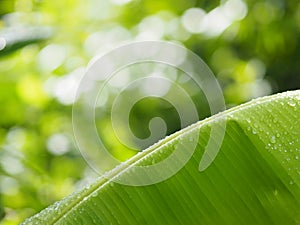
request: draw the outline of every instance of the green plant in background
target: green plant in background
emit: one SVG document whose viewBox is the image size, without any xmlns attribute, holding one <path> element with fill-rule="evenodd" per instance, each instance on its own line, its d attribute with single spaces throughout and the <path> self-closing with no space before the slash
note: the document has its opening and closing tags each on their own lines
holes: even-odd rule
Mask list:
<svg viewBox="0 0 300 225">
<path fill-rule="evenodd" d="M 110 0 L 43 1 L 29 0 L 0 0 L 0 132 L 0 194 L 6 214 L 2 224 L 16 224 L 83 186 L 95 179 L 97 175 L 88 168 L 74 145 L 71 121 L 71 108 L 75 88 L 84 73 L 84 68 L 91 58 L 127 41 L 150 39 L 157 40 L 169 40 L 180 42 L 203 58 L 214 72 L 223 89 L 227 106 L 232 107 L 256 97 L 281 91 L 299 88 L 300 79 L 297 75 L 300 70 L 299 58 L 300 6 L 298 1 L 239 0 L 223 1 L 196 1 L 166 0 L 162 1 Z M 138 104 L 133 110 L 132 125 L 136 133 L 142 137 L 148 134 L 146 129 L 133 121 L 140 118 L 147 124 L 147 118 L 151 118 L 152 113 L 168 119 L 168 134 L 175 132 L 180 127 L 172 108 L 149 99 Z M 105 135 L 106 143 L 117 157 L 123 160 L 134 154 L 127 151 L 113 138 L 107 120 L 103 119 L 97 126 Z M 202 110 L 205 103 L 201 90 L 194 90 L 192 85 L 186 83 L 186 89 L 191 91 L 194 101 L 198 103 L 199 118 L 203 119 L 209 115 L 207 109 Z M 104 110 L 100 110 L 102 119 L 109 117 Z M 111 104 L 112 93 L 108 93 L 107 104 Z M 282 197 L 277 189 L 278 198 Z M 278 130 L 273 126 L 269 130 Z M 165 194 L 171 198 L 173 194 Z M 200 27 L 198 21 L 203 21 Z M 168 184 L 161 189 L 167 189 Z"/>
<path fill-rule="evenodd" d="M 0 218 L 2 219 L 4 216 L 4 210 L 1 202 L 0 209 Z M 0 200 L 1 200 L 1 199 L 0 198 Z"/>
<path fill-rule="evenodd" d="M 295 91 L 255 100 L 194 124 L 170 136 L 134 157 L 125 164 L 112 170 L 108 175 L 98 179 L 93 184 L 78 192 L 51 206 L 35 216 L 25 221 L 24 224 L 255 224 L 300 224 L 300 141 L 298 137 L 300 126 L 300 91 Z M 198 145 L 191 159 L 176 175 L 162 182 L 146 186 L 134 186 L 118 184 L 119 177 L 141 179 L 130 166 L 135 165 L 147 166 L 165 159 L 174 150 L 174 146 L 184 143 L 195 137 L 194 132 L 198 141 Z M 227 124 L 226 134 L 219 154 L 210 167 L 203 171 L 198 171 L 200 158 L 210 135 L 210 129 L 213 124 L 218 124 L 225 119 Z M 182 154 L 188 154 L 188 149 L 183 149 L 186 144 L 182 144 Z M 172 164 L 162 169 L 171 169 Z"/>
</svg>

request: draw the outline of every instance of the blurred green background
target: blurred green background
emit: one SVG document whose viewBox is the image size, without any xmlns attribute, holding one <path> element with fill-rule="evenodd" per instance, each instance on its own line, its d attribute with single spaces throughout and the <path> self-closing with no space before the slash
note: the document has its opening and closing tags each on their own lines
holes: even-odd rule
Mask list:
<svg viewBox="0 0 300 225">
<path fill-rule="evenodd" d="M 93 180 L 97 175 L 82 158 L 75 144 L 72 129 L 72 106 L 77 85 L 83 75 L 88 62 L 94 57 L 124 43 L 137 40 L 170 40 L 184 45 L 199 55 L 210 67 L 220 82 L 228 108 L 257 97 L 299 88 L 300 84 L 300 2 L 296 0 L 229 0 L 225 1 L 209 0 L 163 0 L 159 1 L 145 0 L 67 0 L 55 1 L 33 0 L 0 0 L 0 194 L 1 204 L 0 210 L 1 224 L 17 224 L 52 203 L 80 188 Z M 180 129 L 178 117 L 172 106 L 163 101 L 149 98 L 136 104 L 131 113 L 130 122 L 135 134 L 140 137 L 147 137 L 149 131 L 145 127 L 154 114 L 165 118 L 168 125 L 168 134 Z M 118 142 L 112 133 L 109 118 L 109 112 L 100 107 L 98 129 L 107 145 L 116 157 L 123 160 L 136 153 Z M 202 93 L 189 82 L 181 82 L 190 93 L 198 108 L 200 119 L 210 115 Z M 111 97 L 119 87 L 115 85 L 107 94 L 107 104 L 111 103 Z M 178 83 L 184 75 L 178 75 Z"/>
</svg>

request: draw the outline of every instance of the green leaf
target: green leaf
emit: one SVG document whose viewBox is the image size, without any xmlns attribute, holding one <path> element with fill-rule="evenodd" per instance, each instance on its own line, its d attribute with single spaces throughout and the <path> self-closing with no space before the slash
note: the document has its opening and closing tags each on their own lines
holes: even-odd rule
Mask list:
<svg viewBox="0 0 300 225">
<path fill-rule="evenodd" d="M 0 198 L 0 221 L 3 219 L 4 215 L 5 215 L 3 205 L 2 207 L 1 196 Z"/>
<path fill-rule="evenodd" d="M 101 177 L 92 185 L 58 202 L 24 222 L 24 224 L 153 224 L 215 224 L 290 224 L 300 224 L 300 141 L 299 137 L 300 129 L 300 91 L 294 91 L 255 100 L 243 105 L 231 109 L 197 123 L 174 134 L 132 158 L 129 162 L 116 168 L 105 177 Z M 129 164 L 144 165 L 151 164 L 153 160 L 160 161 L 171 153 L 174 145 L 187 140 L 195 133 L 199 134 L 198 144 L 193 155 L 180 171 L 170 178 L 162 182 L 146 186 L 130 186 L 113 182 L 117 176 L 127 176 L 126 171 L 133 177 L 135 172 L 129 169 Z M 199 173 L 199 165 L 210 135 L 211 127 L 220 123 L 226 119 L 226 133 L 219 152 L 215 159 L 209 167 Z M 182 152 L 188 151 L 183 147 Z"/>
</svg>

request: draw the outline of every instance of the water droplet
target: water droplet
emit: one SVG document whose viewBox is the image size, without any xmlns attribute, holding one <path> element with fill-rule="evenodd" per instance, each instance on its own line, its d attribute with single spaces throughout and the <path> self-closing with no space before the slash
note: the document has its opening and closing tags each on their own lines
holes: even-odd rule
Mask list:
<svg viewBox="0 0 300 225">
<path fill-rule="evenodd" d="M 273 136 L 271 138 L 271 143 L 274 143 L 272 144 L 276 143 L 276 138 L 277 137 Z"/>
<path fill-rule="evenodd" d="M 97 197 L 98 196 L 98 192 L 94 192 L 92 195 L 92 197 Z"/>
<path fill-rule="evenodd" d="M 229 119 L 233 119 L 235 117 L 231 114 L 229 115 L 228 116 Z"/>
<path fill-rule="evenodd" d="M 189 137 L 189 141 L 192 142 L 194 141 L 194 138 L 193 137 Z"/>
<path fill-rule="evenodd" d="M 298 160 L 299 158 L 298 154 L 297 156 L 296 154 L 295 159 Z"/>
<path fill-rule="evenodd" d="M 253 134 L 257 134 L 257 132 L 254 128 L 252 131 Z"/>
<path fill-rule="evenodd" d="M 292 101 L 294 100 L 289 100 L 288 103 L 290 106 L 295 107 L 296 106 L 296 102 Z"/>
</svg>

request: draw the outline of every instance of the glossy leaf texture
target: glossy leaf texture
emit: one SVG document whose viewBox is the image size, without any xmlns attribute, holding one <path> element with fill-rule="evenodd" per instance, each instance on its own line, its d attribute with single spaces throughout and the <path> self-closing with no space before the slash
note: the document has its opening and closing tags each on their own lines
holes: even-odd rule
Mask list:
<svg viewBox="0 0 300 225">
<path fill-rule="evenodd" d="M 100 177 L 94 184 L 58 202 L 25 221 L 24 224 L 137 224 L 180 224 L 184 225 L 215 224 L 260 224 L 264 225 L 269 224 L 300 224 L 300 90 L 257 99 L 245 104 L 226 111 L 199 122 L 172 135 L 129 160 L 130 163 L 145 165 L 160 161 L 172 152 L 172 147 L 182 141 L 187 140 L 195 131 L 199 131 L 198 143 L 193 155 L 186 165 L 172 177 L 162 182 L 146 186 L 134 186 L 124 185 L 113 182 L 113 176 L 125 176 L 126 164 L 115 168 L 111 173 L 111 178 Z M 199 165 L 210 135 L 211 126 L 220 123 L 220 120 L 226 120 L 226 130 L 224 139 L 217 157 L 206 170 L 199 172 Z M 188 150 L 183 148 L 183 152 Z"/>
</svg>

